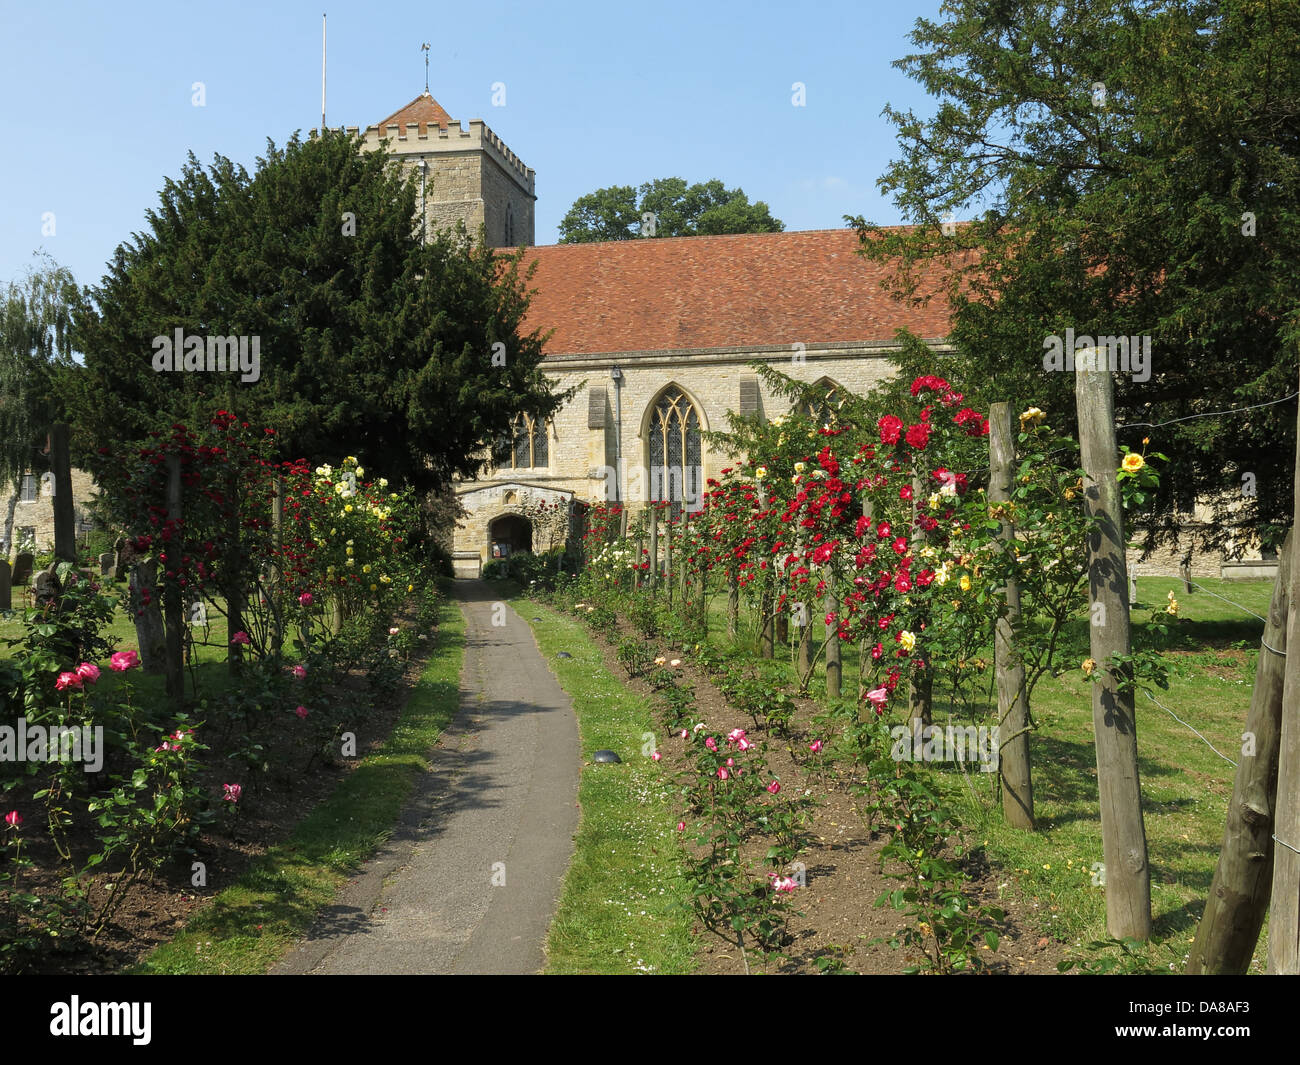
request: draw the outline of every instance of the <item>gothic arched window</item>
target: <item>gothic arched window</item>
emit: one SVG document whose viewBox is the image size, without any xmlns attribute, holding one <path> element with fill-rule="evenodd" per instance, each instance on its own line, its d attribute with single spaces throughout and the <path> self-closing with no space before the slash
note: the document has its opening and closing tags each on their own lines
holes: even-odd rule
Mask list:
<svg viewBox="0 0 1300 1065">
<path fill-rule="evenodd" d="M 548 441 L 545 424 L 536 420 L 526 413 L 520 413 L 513 419 L 511 437 L 500 439 L 493 450 L 493 460 L 496 468 L 540 468 L 548 466 Z"/>
<path fill-rule="evenodd" d="M 799 402 L 795 408 L 796 412 L 808 417 L 821 426 L 828 428 L 837 421 L 838 413 L 846 400 L 847 396 L 840 386 L 830 379 L 824 377 L 814 384 L 810 396 Z"/>
<path fill-rule="evenodd" d="M 700 419 L 694 406 L 686 395 L 675 385 L 662 392 L 651 411 L 649 431 L 650 494 L 653 500 L 694 503 L 700 499 L 703 485 L 701 458 Z M 674 514 L 678 513 L 678 506 L 673 506 Z"/>
</svg>

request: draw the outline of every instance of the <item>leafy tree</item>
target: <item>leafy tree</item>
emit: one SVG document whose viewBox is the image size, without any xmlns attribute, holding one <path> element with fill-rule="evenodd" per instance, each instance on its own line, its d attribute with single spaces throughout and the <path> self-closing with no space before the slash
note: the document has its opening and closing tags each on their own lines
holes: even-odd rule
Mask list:
<svg viewBox="0 0 1300 1065">
<path fill-rule="evenodd" d="M 55 263 L 48 255 L 41 255 L 39 265 L 30 270 L 22 281 L 10 282 L 0 295 L 0 482 L 12 488 L 5 513 L 4 544 L 10 545 L 14 513 L 23 474 L 42 465 L 40 446 L 55 419 L 58 406 L 56 369 L 73 365 L 73 316 L 81 297 L 71 272 Z"/>
<path fill-rule="evenodd" d="M 655 215 L 653 236 L 667 237 L 735 233 L 780 232 L 785 224 L 772 216 L 766 202 L 751 203 L 740 188 L 729 190 L 717 179 L 688 186 L 684 179 L 674 177 L 645 182 L 638 189 L 631 186 L 613 186 L 579 197 L 559 225 L 561 243 L 574 243 L 633 239 L 642 236 L 642 216 L 648 212 Z"/>
<path fill-rule="evenodd" d="M 540 368 L 543 336 L 521 332 L 527 302 L 519 255 L 507 258 L 467 239 L 463 229 L 422 242 L 415 221 L 415 184 L 379 152 L 362 151 L 359 139 L 330 133 L 304 142 L 295 135 L 282 150 L 271 143 L 253 175 L 219 155 L 206 171 L 192 155 L 178 179 L 166 181 L 158 208 L 147 213 L 148 229 L 119 247 L 78 326 L 86 366 L 70 385 L 76 448 L 82 456 L 109 441 L 135 440 L 168 421 L 201 422 L 221 407 L 254 424 L 276 427 L 280 459 L 306 457 L 336 464 L 349 454 L 421 490 L 443 487 L 453 476 L 477 473 L 484 445 L 507 431 L 521 409 L 539 418 L 553 413 L 566 397 L 552 394 Z M 258 338 L 260 364 L 252 371 L 155 371 L 158 338 L 174 338 L 178 329 L 185 336 L 250 338 Z"/>
<path fill-rule="evenodd" d="M 959 376 L 984 383 L 980 398 L 1044 407 L 1061 430 L 1073 429 L 1073 374 L 1044 371 L 1045 341 L 1050 336 L 1150 336 L 1150 374 L 1120 371 L 1116 379 L 1122 442 L 1135 446 L 1148 434 L 1174 459 L 1153 504 L 1151 544 L 1178 535 L 1177 510 L 1187 511 L 1197 496 L 1213 501 L 1215 513 L 1201 544 L 1209 547 L 1257 527 L 1267 543 L 1278 543 L 1290 522 L 1295 406 L 1274 402 L 1295 391 L 1300 323 L 1300 277 L 1291 263 L 1300 235 L 1300 7 L 1261 0 L 1076 0 L 1060 3 L 957 0 L 945 6 L 946 23 L 918 20 L 910 38 L 919 51 L 894 63 L 938 100 L 929 118 L 888 108 L 902 151 L 879 182 L 915 227 L 887 232 L 855 218 L 867 257 L 902 264 L 892 283 L 897 294 L 920 299 L 943 290 L 952 301 Z M 982 213 L 965 226 L 944 225 L 947 217 L 973 208 Z M 1215 411 L 1269 403 L 1244 415 L 1212 416 Z"/>
</svg>

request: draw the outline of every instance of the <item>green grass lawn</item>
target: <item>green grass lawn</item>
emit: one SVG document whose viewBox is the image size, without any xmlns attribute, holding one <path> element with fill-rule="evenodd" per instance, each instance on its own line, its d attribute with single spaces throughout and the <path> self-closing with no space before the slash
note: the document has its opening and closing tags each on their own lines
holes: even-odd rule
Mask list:
<svg viewBox="0 0 1300 1065">
<path fill-rule="evenodd" d="M 582 771 L 579 794 L 581 817 L 574 858 L 567 873 L 559 909 L 549 932 L 547 972 L 557 974 L 690 973 L 694 957 L 690 912 L 675 839 L 676 808 L 665 771 L 642 752 L 644 734 L 657 732 L 648 699 L 633 694 L 605 668 L 601 654 L 578 621 L 529 600 L 514 599 L 511 605 L 532 625 L 539 647 L 573 701 L 578 721 L 584 763 L 599 748 L 613 749 L 623 760 L 622 765 L 586 764 Z M 573 658 L 557 659 L 559 650 L 569 651 Z"/>
<path fill-rule="evenodd" d="M 991 859 L 1001 867 L 1001 891 L 1019 896 L 1040 914 L 1039 927 L 1073 944 L 1106 938 L 1104 889 L 1097 883 L 1102 854 L 1091 709 L 1091 684 L 1075 668 L 1056 677 L 1045 676 L 1034 691 L 1032 708 L 1038 728 L 1031 741 L 1038 832 L 1026 833 L 1005 827 L 994 791 L 995 775 L 934 764 L 943 788 Z M 1151 875 L 1155 943 L 1149 960 L 1164 971 L 1179 970 L 1192 942 L 1219 853 L 1235 768 L 1142 692 L 1137 697 L 1139 760 Z M 1135 634 L 1146 626 L 1153 610 L 1163 610 L 1171 590 L 1180 602 L 1180 620 L 1163 658 L 1170 671 L 1170 689 L 1154 693 L 1163 705 L 1202 734 L 1221 754 L 1238 761 L 1245 718 L 1249 707 L 1263 623 L 1232 604 L 1265 616 L 1272 593 L 1272 581 L 1196 580 L 1204 588 L 1185 595 L 1181 581 L 1171 578 L 1139 578 L 1139 604 L 1131 609 Z M 710 641 L 725 647 L 726 594 L 710 599 Z M 932 708 L 936 724 L 970 720 L 940 697 Z M 757 627 L 742 604 L 740 634 L 742 646 L 753 649 Z M 857 654 L 847 654 L 844 663 L 844 692 L 856 690 Z M 1267 929 L 1261 937 L 1251 971 L 1262 973 Z M 1075 637 L 1086 639 L 1082 620 Z M 815 681 L 813 696 L 825 694 Z"/>
<path fill-rule="evenodd" d="M 220 694 L 230 687 L 229 671 L 226 664 L 229 640 L 226 619 L 209 601 L 207 610 L 208 626 L 192 628 L 195 644 L 193 667 L 186 670 L 186 696 L 194 699 L 197 684 L 198 698 Z M 164 706 L 166 698 L 165 678 L 162 674 L 150 675 L 135 669 L 130 675 L 130 683 L 138 698 L 148 705 Z M 119 606 L 104 633 L 105 637 L 114 641 L 116 650 L 131 650 L 139 647 L 133 619 Z M 15 610 L 8 618 L 0 617 L 0 664 L 10 657 L 11 649 L 5 641 L 20 639 L 24 633 L 22 621 L 23 610 L 21 596 L 14 597 Z M 112 695 L 123 682 L 122 676 L 104 668 L 95 689 Z M 126 585 L 119 583 L 110 587 L 119 591 Z M 67 664 L 67 669 L 74 669 L 78 663 Z M 107 661 L 97 663 L 105 667 Z"/>
</svg>

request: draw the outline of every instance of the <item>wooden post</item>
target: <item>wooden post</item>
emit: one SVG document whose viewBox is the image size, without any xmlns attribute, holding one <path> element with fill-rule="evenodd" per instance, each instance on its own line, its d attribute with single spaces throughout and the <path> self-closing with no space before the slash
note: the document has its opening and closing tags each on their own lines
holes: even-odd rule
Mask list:
<svg viewBox="0 0 1300 1065">
<path fill-rule="evenodd" d="M 1300 974 L 1300 816 L 1300 653 L 1286 659 L 1278 770 L 1276 818 L 1273 881 L 1270 904 L 1267 970 L 1269 974 Z M 1288 650 L 1300 649 L 1300 564 L 1291 567 L 1287 640 Z M 1294 513 L 1300 515 L 1300 478 L 1294 484 Z M 1298 439 L 1295 467 L 1300 472 L 1300 443 Z"/>
<path fill-rule="evenodd" d="M 164 581 L 164 609 L 166 652 L 165 657 L 166 691 L 177 710 L 182 706 L 184 694 L 183 604 L 179 585 L 175 578 Z M 181 502 L 181 478 L 180 455 L 170 453 L 166 458 L 167 482 L 167 520 L 175 523 L 173 538 L 166 544 L 168 557 L 164 570 L 164 579 L 168 570 L 175 574 L 180 572 L 180 556 L 184 551 L 183 537 L 179 533 L 179 523 L 182 517 Z"/>
<path fill-rule="evenodd" d="M 1282 547 L 1279 566 L 1258 659 L 1251 704 L 1245 723 L 1241 755 L 1228 808 L 1220 855 L 1185 971 L 1189 975 L 1246 974 L 1264 921 L 1273 880 L 1274 848 L 1272 840 L 1283 707 L 1293 531 Z"/>
<path fill-rule="evenodd" d="M 1116 445 L 1112 377 L 1107 369 L 1091 369 L 1076 361 L 1075 390 L 1085 482 L 1085 510 L 1093 524 L 1088 539 L 1091 656 L 1102 679 L 1092 684 L 1093 721 L 1096 747 L 1108 929 L 1113 938 L 1149 939 L 1151 930 L 1150 873 L 1141 802 L 1133 689 L 1120 691 L 1120 682 L 1131 680 L 1127 667 L 1111 665 L 1110 656 L 1131 654 L 1122 507 L 1116 475 L 1119 455 Z"/>
<path fill-rule="evenodd" d="M 272 599 L 270 605 L 272 618 L 271 649 L 272 654 L 279 656 L 283 645 L 283 617 L 286 604 L 282 575 L 278 569 L 273 568 L 269 575 L 268 592 Z M 282 474 L 277 476 L 274 495 L 272 503 L 272 521 L 275 549 L 276 564 L 278 567 L 283 541 L 283 515 L 285 499 L 285 482 Z"/>
<path fill-rule="evenodd" d="M 808 603 L 800 602 L 796 607 L 796 621 L 798 625 L 798 638 L 797 665 L 799 682 L 801 691 L 806 691 L 806 684 L 812 669 L 813 656 L 812 651 L 812 621 Z"/>
<path fill-rule="evenodd" d="M 1180 565 L 1179 570 L 1179 574 L 1184 586 L 1184 594 L 1189 595 L 1193 593 L 1193 586 L 1191 582 L 1191 572 L 1190 559 L 1184 559 Z"/>
<path fill-rule="evenodd" d="M 231 468 L 227 477 L 226 496 L 230 512 L 227 518 L 227 540 L 226 544 L 227 574 L 225 592 L 227 603 L 228 635 L 232 637 L 235 633 L 243 630 L 243 563 L 241 543 L 241 525 L 239 509 L 241 504 L 240 487 L 235 469 Z M 238 678 L 242 672 L 242 645 L 229 644 L 228 649 L 228 669 L 231 678 Z M 336 602 L 336 615 L 341 625 L 344 612 L 341 597 Z"/>
<path fill-rule="evenodd" d="M 933 679 L 929 659 L 924 650 L 924 637 L 920 636 L 921 648 L 915 659 L 917 665 L 913 667 L 913 675 L 909 684 L 909 726 L 914 736 L 920 728 L 929 727 L 932 721 L 932 697 Z M 912 503 L 912 520 L 911 549 L 914 557 L 918 557 L 924 545 L 924 537 L 917 523 L 917 514 L 925 487 L 919 474 L 914 471 L 912 479 L 913 498 Z"/>
<path fill-rule="evenodd" d="M 54 520 L 54 554 L 57 559 L 76 564 L 74 501 L 71 476 L 69 441 L 69 426 L 62 422 L 53 424 L 50 434 L 50 458 L 54 480 L 53 514 Z"/>
<path fill-rule="evenodd" d="M 727 635 L 730 642 L 734 645 L 738 637 L 739 597 L 739 586 L 737 573 L 734 563 L 728 567 L 727 575 L 728 583 L 727 616 Z"/>
<path fill-rule="evenodd" d="M 1005 821 L 1011 826 L 1031 830 L 1035 827 L 1028 727 L 1029 723 L 1024 662 L 1015 646 L 1014 632 L 1021 615 L 1018 583 L 1013 577 L 1004 588 L 1006 611 L 995 623 L 995 663 L 998 703 L 998 766 L 1002 783 L 1002 803 Z M 997 402 L 990 405 L 990 479 L 988 498 L 995 508 L 1010 501 L 1015 465 L 1015 441 L 1013 416 L 1008 402 Z M 1013 522 L 1003 517 L 999 536 L 1007 549 L 1012 549 L 1016 539 Z"/>
<path fill-rule="evenodd" d="M 826 693 L 828 700 L 840 699 L 842 691 L 842 670 L 841 651 L 837 624 L 827 626 L 825 657 L 825 669 Z M 838 620 L 839 610 L 839 600 L 834 591 L 828 591 L 823 604 L 827 616 L 834 615 Z"/>
<path fill-rule="evenodd" d="M 656 594 L 657 587 L 658 567 L 658 509 L 653 499 L 649 506 L 648 516 L 649 524 L 649 555 L 650 567 L 648 574 L 652 595 Z"/>
<path fill-rule="evenodd" d="M 668 507 L 666 528 L 667 532 L 664 577 L 668 603 L 671 608 L 673 602 L 674 568 L 673 552 L 674 540 L 674 525 L 671 501 Z"/>
</svg>

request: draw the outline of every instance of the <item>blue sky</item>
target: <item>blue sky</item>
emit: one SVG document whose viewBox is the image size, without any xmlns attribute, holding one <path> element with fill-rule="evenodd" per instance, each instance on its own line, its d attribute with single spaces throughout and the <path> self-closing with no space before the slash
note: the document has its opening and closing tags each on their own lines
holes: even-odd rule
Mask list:
<svg viewBox="0 0 1300 1065">
<path fill-rule="evenodd" d="M 890 63 L 911 51 L 906 35 L 917 17 L 936 18 L 940 0 L 783 3 L 580 2 L 459 4 L 454 24 L 444 14 L 452 5 L 423 2 L 235 2 L 211 4 L 0 1 L 0 96 L 5 154 L 0 170 L 0 282 L 21 276 L 41 247 L 85 284 L 97 283 L 115 246 L 142 228 L 165 177 L 177 175 L 190 150 L 204 163 L 220 152 L 252 169 L 268 137 L 279 143 L 320 123 L 321 12 L 328 13 L 329 125 L 374 124 L 416 96 L 425 86 L 421 42 L 431 43 L 430 91 L 455 119 L 481 118 L 537 173 L 537 244 L 556 243 L 558 222 L 576 198 L 599 187 L 676 176 L 695 182 L 715 178 L 764 202 L 793 230 L 840 227 L 844 214 L 862 214 L 883 224 L 902 220 L 874 184 L 897 150 L 892 127 L 879 115 L 886 102 L 928 114 L 931 102 Z M 806 84 L 806 107 L 793 107 L 791 85 Z M 505 107 L 492 105 L 492 83 L 505 83 Z M 204 83 L 205 105 L 193 106 L 193 83 Z M 42 235 L 48 212 L 53 212 L 54 235 Z"/>
</svg>

